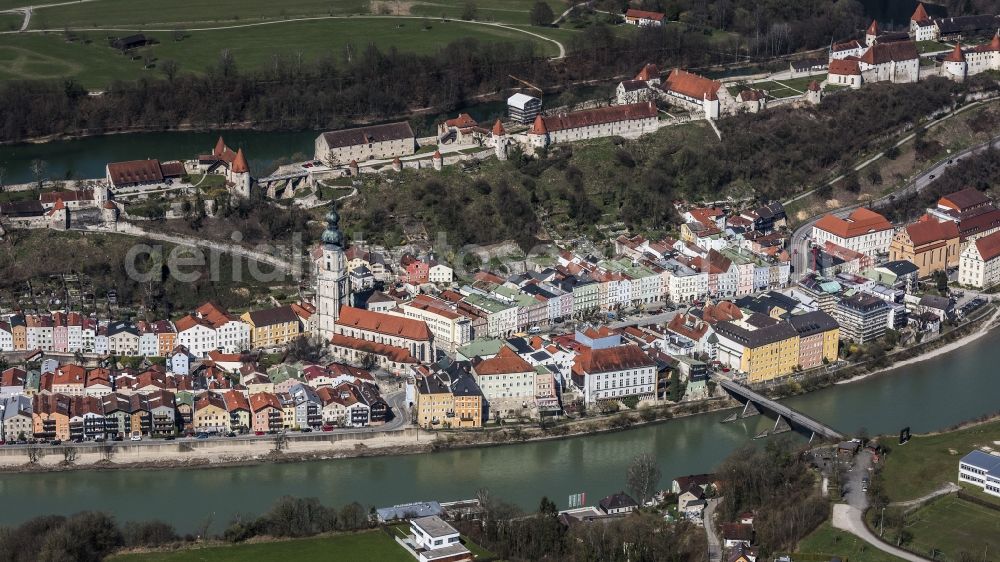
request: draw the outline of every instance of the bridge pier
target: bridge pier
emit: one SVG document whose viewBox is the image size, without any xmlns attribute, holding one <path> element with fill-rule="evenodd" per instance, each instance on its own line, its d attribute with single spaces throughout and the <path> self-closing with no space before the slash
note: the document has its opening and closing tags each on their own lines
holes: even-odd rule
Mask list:
<svg viewBox="0 0 1000 562">
<path fill-rule="evenodd" d="M 760 411 L 759 410 L 752 400 L 748 400 L 745 405 L 742 413 L 740 417 L 745 418 L 760 415 Z"/>
<path fill-rule="evenodd" d="M 786 432 L 791 431 L 791 427 L 789 423 L 785 420 L 783 416 L 779 414 L 776 421 L 774 426 L 771 432 L 773 434 L 777 434 Z"/>
<path fill-rule="evenodd" d="M 734 412 L 725 418 L 724 418 L 721 423 L 726 423 L 735 421 L 740 418 L 739 417 L 739 413 L 738 412 Z"/>
</svg>

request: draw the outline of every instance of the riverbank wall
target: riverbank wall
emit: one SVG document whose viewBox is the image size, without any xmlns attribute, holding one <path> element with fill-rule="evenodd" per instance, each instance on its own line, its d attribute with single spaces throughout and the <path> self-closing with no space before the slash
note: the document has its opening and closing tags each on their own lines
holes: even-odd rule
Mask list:
<svg viewBox="0 0 1000 562">
<path fill-rule="evenodd" d="M 582 418 L 544 427 L 522 424 L 476 430 L 428 431 L 412 427 L 388 431 L 371 430 L 363 432 L 300 434 L 286 440 L 282 450 L 278 451 L 276 438 L 250 439 L 220 439 L 82 444 L 34 447 L 37 457 L 33 459 L 28 446 L 0 447 L 0 472 L 28 473 L 79 470 L 198 468 L 220 467 L 424 453 L 454 449 L 490 447 L 520 443 L 558 440 L 627 430 L 666 422 L 670 420 L 729 409 L 738 405 L 737 401 L 721 396 L 698 401 L 625 411 L 610 415 Z"/>
<path fill-rule="evenodd" d="M 420 452 L 431 450 L 434 434 L 417 428 L 406 428 L 397 430 L 374 430 L 357 432 L 301 434 L 285 440 L 279 452 L 277 438 L 250 439 L 226 438 L 173 440 L 150 440 L 139 442 L 73 444 L 69 445 L 17 446 L 0 447 L 0 472 L 39 472 L 90 469 L 181 468 L 187 467 L 197 468 L 306 460 L 316 460 Z"/>
</svg>

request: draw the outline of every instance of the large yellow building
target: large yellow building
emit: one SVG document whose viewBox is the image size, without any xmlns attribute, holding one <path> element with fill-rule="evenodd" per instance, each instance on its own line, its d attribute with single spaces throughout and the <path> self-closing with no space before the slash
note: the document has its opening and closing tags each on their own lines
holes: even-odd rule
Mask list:
<svg viewBox="0 0 1000 562">
<path fill-rule="evenodd" d="M 958 223 L 950 221 L 943 221 L 924 215 L 917 222 L 910 224 L 895 233 L 889 249 L 889 261 L 906 260 L 918 266 L 920 278 L 928 277 L 935 271 L 958 266 L 960 257 L 960 237 Z"/>
<path fill-rule="evenodd" d="M 817 317 L 800 323 L 807 336 L 805 340 L 806 350 L 801 349 L 803 342 L 798 328 L 790 321 L 776 320 L 762 314 L 753 314 L 745 319 L 729 322 L 720 322 L 715 325 L 715 332 L 719 339 L 718 356 L 722 363 L 747 375 L 747 382 L 753 384 L 790 374 L 798 369 L 807 368 L 803 361 L 812 366 L 822 363 L 823 359 L 835 360 L 837 356 L 836 344 L 839 331 L 836 327 L 829 329 L 828 314 L 819 311 L 823 316 L 822 328 L 809 328 L 821 318 Z"/>
<path fill-rule="evenodd" d="M 435 374 L 427 374 L 416 377 L 416 400 L 417 424 L 421 427 L 430 429 L 437 428 L 482 428 L 485 402 L 481 390 L 472 375 L 460 368 Z"/>
<path fill-rule="evenodd" d="M 285 345 L 302 333 L 299 317 L 291 306 L 282 306 L 274 308 L 247 312 L 242 315 L 241 319 L 250 326 L 250 346 L 257 349 L 277 347 Z"/>
<path fill-rule="evenodd" d="M 416 377 L 416 399 L 415 404 L 417 424 L 425 429 L 449 427 L 454 417 L 454 397 L 448 385 L 439 376 L 427 374 L 429 375 Z"/>
</svg>

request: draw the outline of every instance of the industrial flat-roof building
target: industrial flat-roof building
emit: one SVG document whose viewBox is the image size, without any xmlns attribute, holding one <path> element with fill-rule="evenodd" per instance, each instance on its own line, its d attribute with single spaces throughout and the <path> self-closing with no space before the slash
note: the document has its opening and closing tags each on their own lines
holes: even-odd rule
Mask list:
<svg viewBox="0 0 1000 562">
<path fill-rule="evenodd" d="M 509 116 L 511 120 L 521 124 L 527 124 L 532 123 L 541 110 L 542 103 L 541 99 L 521 93 L 517 93 L 508 98 L 507 103 Z"/>
</svg>

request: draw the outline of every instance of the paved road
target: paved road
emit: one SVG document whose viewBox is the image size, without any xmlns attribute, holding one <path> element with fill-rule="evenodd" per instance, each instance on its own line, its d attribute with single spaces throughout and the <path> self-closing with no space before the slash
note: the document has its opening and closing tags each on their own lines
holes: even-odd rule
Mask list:
<svg viewBox="0 0 1000 562">
<path fill-rule="evenodd" d="M 706 508 L 703 513 L 703 522 L 707 537 L 709 562 L 720 562 L 722 558 L 722 545 L 714 525 L 714 514 L 716 509 L 721 501 L 721 498 L 708 499 Z"/>
<path fill-rule="evenodd" d="M 847 504 L 834 504 L 832 523 L 834 527 L 851 533 L 878 549 L 882 551 L 911 562 L 926 562 L 927 559 L 905 550 L 890 545 L 882 541 L 867 528 L 863 520 L 863 515 L 868 506 L 867 494 L 863 490 L 862 479 L 870 476 L 871 461 L 872 457 L 870 452 L 864 450 L 856 456 L 852 470 L 846 474 L 847 488 L 845 498 Z"/>
</svg>

